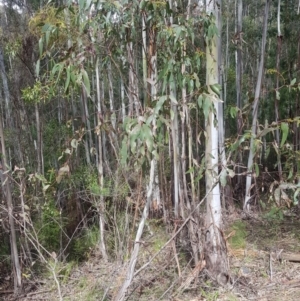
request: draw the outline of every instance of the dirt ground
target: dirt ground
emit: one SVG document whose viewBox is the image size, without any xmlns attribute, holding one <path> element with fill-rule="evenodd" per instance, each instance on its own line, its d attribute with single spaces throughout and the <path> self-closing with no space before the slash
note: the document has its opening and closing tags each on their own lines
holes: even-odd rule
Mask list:
<svg viewBox="0 0 300 301">
<path fill-rule="evenodd" d="M 235 216 L 227 227 L 226 234 L 232 280 L 226 288 L 217 288 L 213 281 L 210 281 L 205 272 L 201 272 L 197 278 L 188 279 L 192 272 L 187 261 L 177 248 L 179 256 L 174 257 L 174 245 L 166 247 L 148 268 L 135 277 L 130 289 L 127 300 L 133 301 L 137 300 L 154 301 L 158 300 L 189 301 L 208 300 L 206 301 L 226 300 L 230 301 L 241 300 L 274 301 L 300 301 L 300 218 L 296 216 L 280 218 L 275 216 L 268 220 L 252 217 L 245 219 Z M 123 264 L 114 262 L 104 263 L 96 251 L 91 253 L 90 258 L 87 262 L 69 268 L 63 267 L 58 271 L 62 300 L 67 301 L 105 301 L 112 300 L 114 294 L 124 278 Z M 0 300 L 49 301 L 59 300 L 57 286 L 49 272 L 49 276 L 40 279 L 32 277 L 27 279 L 27 291 L 22 297 L 15 299 L 7 292 L 0 290 Z M 167 238 L 161 237 L 159 243 L 150 237 L 141 248 L 138 268 L 156 253 Z M 182 286 L 185 281 L 186 285 Z"/>
</svg>

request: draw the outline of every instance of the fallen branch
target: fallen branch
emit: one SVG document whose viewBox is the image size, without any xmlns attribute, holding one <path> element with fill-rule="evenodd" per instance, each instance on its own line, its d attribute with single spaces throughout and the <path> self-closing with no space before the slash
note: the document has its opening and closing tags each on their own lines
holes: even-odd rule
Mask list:
<svg viewBox="0 0 300 301">
<path fill-rule="evenodd" d="M 300 262 L 300 254 L 298 253 L 282 253 L 280 254 L 278 259 L 280 260 L 284 260 L 292 262 Z"/>
<path fill-rule="evenodd" d="M 7 290 L 1 291 L 0 289 L 0 294 L 11 294 L 15 292 L 12 290 Z"/>
</svg>

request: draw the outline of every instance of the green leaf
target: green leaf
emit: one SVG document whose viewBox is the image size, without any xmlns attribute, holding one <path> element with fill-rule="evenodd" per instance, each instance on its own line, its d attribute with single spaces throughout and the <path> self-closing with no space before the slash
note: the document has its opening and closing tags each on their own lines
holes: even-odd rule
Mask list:
<svg viewBox="0 0 300 301">
<path fill-rule="evenodd" d="M 55 82 L 56 86 L 60 78 L 62 72 L 64 68 L 64 62 L 61 63 L 59 63 L 54 66 L 51 72 L 50 79 L 53 79 L 56 74 L 57 71 L 58 73 L 58 75 L 56 77 L 56 84 Z"/>
<path fill-rule="evenodd" d="M 81 11 L 83 9 L 85 4 L 85 0 L 79 0 L 79 7 Z"/>
<path fill-rule="evenodd" d="M 166 100 L 167 98 L 167 96 L 163 96 L 159 97 L 159 99 L 156 104 L 154 112 L 156 114 L 158 114 L 161 109 L 161 108 Z"/>
<path fill-rule="evenodd" d="M 282 123 L 281 124 L 282 138 L 281 140 L 280 147 L 282 147 L 286 141 L 288 134 L 289 129 L 288 125 L 289 124 L 284 122 Z"/>
<path fill-rule="evenodd" d="M 40 57 L 42 57 L 43 51 L 43 40 L 41 37 L 39 40 L 39 51 Z"/>
<path fill-rule="evenodd" d="M 293 204 L 296 205 L 298 205 L 299 200 L 298 199 L 298 195 L 300 191 L 300 187 L 299 189 L 298 187 L 294 194 L 294 200 Z"/>
<path fill-rule="evenodd" d="M 200 95 L 199 96 L 197 100 L 198 105 L 201 110 L 203 103 L 203 95 L 202 94 Z"/>
<path fill-rule="evenodd" d="M 230 109 L 230 114 L 232 118 L 235 118 L 237 115 L 238 109 L 239 111 L 238 107 L 234 106 L 231 106 Z"/>
<path fill-rule="evenodd" d="M 71 75 L 70 66 L 68 66 L 66 72 L 67 70 L 67 78 L 65 84 L 65 90 L 64 92 L 66 93 L 68 89 L 70 82 Z"/>
<path fill-rule="evenodd" d="M 205 118 L 206 121 L 208 117 L 211 110 L 212 101 L 211 100 L 209 97 L 204 97 L 203 107 L 203 111 Z"/>
<path fill-rule="evenodd" d="M 190 79 L 189 84 L 189 93 L 192 93 L 194 90 L 194 80 L 192 79 Z"/>
<path fill-rule="evenodd" d="M 49 32 L 51 25 L 47 23 L 48 24 L 44 24 L 41 31 L 43 33 Z"/>
<path fill-rule="evenodd" d="M 145 7 L 146 5 L 146 0 L 141 0 L 140 5 L 139 3 L 139 7 L 142 11 Z"/>
<path fill-rule="evenodd" d="M 196 88 L 199 89 L 200 87 L 200 81 L 198 76 L 195 72 L 193 75 L 193 76 L 195 79 L 196 84 Z"/>
<path fill-rule="evenodd" d="M 70 72 L 70 77 L 73 84 L 77 83 L 76 82 L 76 77 L 74 72 Z"/>
<path fill-rule="evenodd" d="M 48 47 L 50 35 L 50 31 L 46 31 L 45 36 L 46 43 L 46 47 Z"/>
<path fill-rule="evenodd" d="M 39 77 L 40 65 L 40 60 L 38 60 L 36 64 L 36 69 L 35 67 L 36 71 L 36 76 Z"/>
<path fill-rule="evenodd" d="M 175 116 L 174 112 L 171 108 L 170 110 L 170 114 L 171 120 L 174 120 L 174 116 Z"/>
<path fill-rule="evenodd" d="M 140 124 L 136 124 L 130 132 L 130 144 L 131 152 L 134 153 L 135 153 L 136 149 L 136 141 L 140 134 L 141 130 L 141 126 Z"/>
<path fill-rule="evenodd" d="M 290 86 L 293 86 L 296 82 L 296 78 L 295 78 L 291 81 Z"/>
<path fill-rule="evenodd" d="M 211 90 L 219 97 L 220 97 L 220 95 L 221 85 L 217 84 L 213 84 L 215 85 L 210 85 Z"/>
<path fill-rule="evenodd" d="M 280 92 L 276 90 L 276 100 L 280 100 Z"/>
<path fill-rule="evenodd" d="M 224 170 L 223 168 L 220 174 L 220 182 L 223 187 L 225 187 L 227 183 L 227 171 L 224 167 Z"/>
<path fill-rule="evenodd" d="M 122 142 L 121 153 L 120 152 L 121 158 L 121 163 L 124 167 L 125 166 L 127 161 L 128 155 L 127 146 L 128 138 L 129 137 L 125 136 Z"/>
<path fill-rule="evenodd" d="M 144 124 L 143 123 L 141 130 L 142 135 L 144 139 L 149 151 L 151 152 L 153 148 L 153 137 L 152 132 L 148 125 Z"/>
<path fill-rule="evenodd" d="M 171 94 L 170 96 L 169 94 L 169 97 L 172 103 L 174 104 L 178 104 L 178 103 L 175 97 L 173 97 L 175 96 Z"/>
<path fill-rule="evenodd" d="M 264 129 L 260 132 L 258 133 L 257 137 L 262 137 L 269 133 L 269 132 L 273 132 L 276 128 L 266 128 Z"/>
<path fill-rule="evenodd" d="M 90 95 L 90 83 L 88 75 L 86 71 L 86 70 L 83 69 L 81 72 L 82 74 L 84 87 L 85 87 L 87 94 L 88 98 Z"/>
<path fill-rule="evenodd" d="M 92 0 L 86 0 L 85 10 L 86 9 L 87 11 L 90 7 Z"/>
</svg>

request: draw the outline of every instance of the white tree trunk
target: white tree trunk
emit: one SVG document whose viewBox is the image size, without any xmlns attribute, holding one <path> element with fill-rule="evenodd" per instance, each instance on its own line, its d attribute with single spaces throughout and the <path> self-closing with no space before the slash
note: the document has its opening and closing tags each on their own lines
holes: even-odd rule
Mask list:
<svg viewBox="0 0 300 301">
<path fill-rule="evenodd" d="M 103 195 L 100 195 L 99 205 L 98 208 L 99 219 L 100 241 L 100 250 L 103 258 L 106 262 L 108 259 L 105 243 L 105 239 L 104 230 L 105 223 L 104 219 L 105 205 Z M 101 128 L 100 128 L 97 136 L 98 140 L 98 180 L 100 191 L 102 193 L 104 186 L 104 170 L 103 166 L 102 135 Z M 100 116 L 102 115 L 101 104 L 100 78 L 99 77 L 99 59 L 97 59 L 96 64 L 96 78 L 97 100 L 97 121 L 99 128 L 101 125 L 101 120 Z"/>
<path fill-rule="evenodd" d="M 206 191 L 209 192 L 207 198 L 206 234 L 205 251 L 205 255 L 208 269 L 216 280 L 222 284 L 229 279 L 223 279 L 222 275 L 228 275 L 228 268 L 226 246 L 224 239 L 221 233 L 222 225 L 222 212 L 219 183 L 218 182 L 218 136 L 219 138 L 216 116 L 218 116 L 218 103 L 220 100 L 218 96 L 211 90 L 210 86 L 217 84 L 219 75 L 218 64 L 217 35 L 211 41 L 207 40 L 206 57 L 206 82 L 209 92 L 208 96 L 212 102 L 214 109 L 210 110 L 207 120 L 205 121 L 206 139 L 206 149 L 205 153 L 206 163 Z M 217 25 L 219 15 L 218 10 L 220 9 L 219 5 L 216 5 L 216 1 L 210 1 L 207 5 L 207 14 L 211 13 L 215 15 Z"/>
</svg>

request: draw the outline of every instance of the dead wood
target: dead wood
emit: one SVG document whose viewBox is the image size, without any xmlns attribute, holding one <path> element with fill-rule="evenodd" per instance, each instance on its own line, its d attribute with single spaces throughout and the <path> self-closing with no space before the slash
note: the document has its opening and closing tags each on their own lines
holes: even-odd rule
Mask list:
<svg viewBox="0 0 300 301">
<path fill-rule="evenodd" d="M 278 259 L 280 260 L 284 260 L 292 262 L 300 262 L 300 253 L 282 253 L 280 254 Z"/>
</svg>

